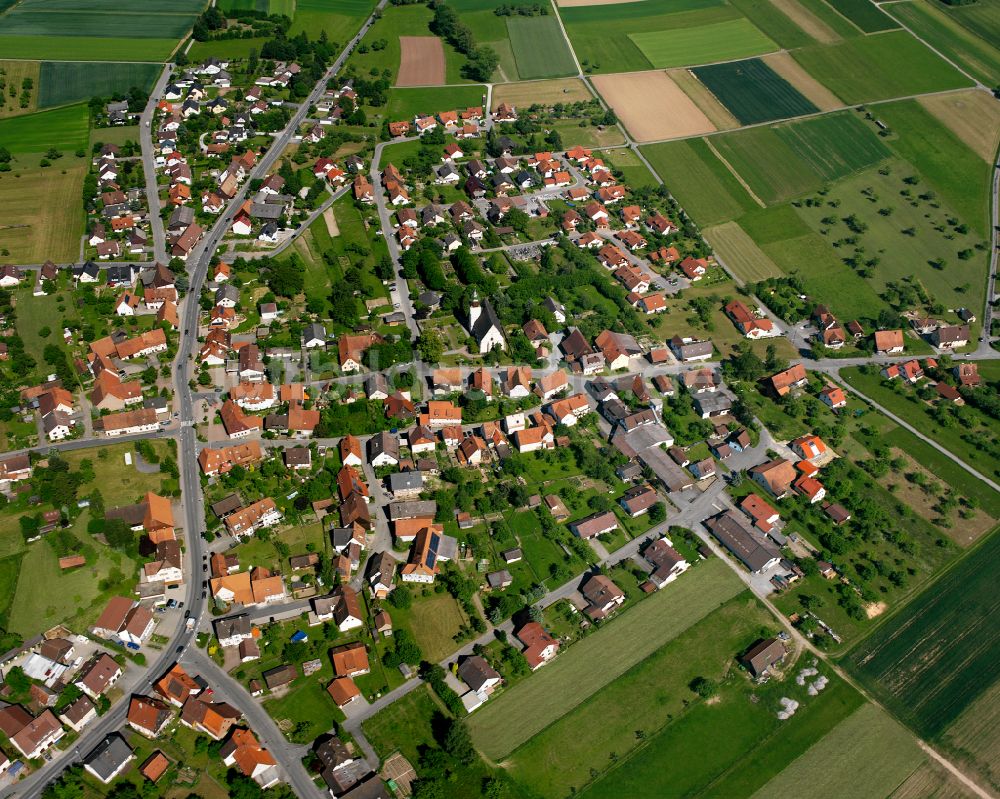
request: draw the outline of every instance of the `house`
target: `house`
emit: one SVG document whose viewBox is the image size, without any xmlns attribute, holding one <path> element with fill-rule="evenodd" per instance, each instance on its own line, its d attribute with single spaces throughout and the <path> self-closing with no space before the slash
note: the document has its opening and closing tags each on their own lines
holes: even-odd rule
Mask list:
<svg viewBox="0 0 1000 799">
<path fill-rule="evenodd" d="M 522 653 L 532 670 L 536 670 L 550 661 L 557 655 L 560 643 L 537 622 L 532 621 L 525 624 L 515 631 L 514 635 L 523 646 Z"/>
<path fill-rule="evenodd" d="M 761 678 L 773 667 L 781 663 L 785 655 L 785 646 L 779 639 L 769 638 L 759 640 L 741 656 L 740 661 L 750 672 L 753 677 L 757 679 Z"/>
<path fill-rule="evenodd" d="M 97 709 L 93 701 L 87 695 L 82 695 L 65 707 L 59 716 L 59 720 L 75 732 L 79 733 L 88 724 L 97 718 Z"/>
<path fill-rule="evenodd" d="M 339 677 L 354 677 L 366 674 L 370 671 L 369 661 L 365 645 L 358 641 L 331 649 L 331 656 L 334 674 Z"/>
<path fill-rule="evenodd" d="M 769 533 L 780 520 L 778 512 L 768 503 L 756 494 L 751 493 L 744 497 L 738 505 L 762 532 Z"/>
<path fill-rule="evenodd" d="M 342 711 L 349 704 L 362 696 L 360 691 L 352 679 L 347 677 L 341 677 L 333 680 L 327 688 L 328 693 Z"/>
<path fill-rule="evenodd" d="M 780 549 L 765 538 L 757 536 L 746 526 L 741 518 L 731 509 L 703 521 L 706 528 L 732 555 L 738 559 L 753 573 L 761 573 L 777 564 L 781 558 Z"/>
<path fill-rule="evenodd" d="M 605 330 L 595 338 L 595 343 L 604 356 L 607 368 L 614 370 L 628 367 L 630 357 L 640 354 L 642 351 L 634 337 L 628 334 Z"/>
<path fill-rule="evenodd" d="M 341 440 L 338 446 L 340 455 L 341 463 L 346 466 L 359 466 L 363 464 L 362 455 L 362 447 L 360 439 L 353 435 L 347 434 Z"/>
<path fill-rule="evenodd" d="M 617 530 L 619 526 L 618 519 L 612 511 L 604 511 L 592 514 L 569 525 L 571 531 L 579 537 L 586 540 Z"/>
<path fill-rule="evenodd" d="M 812 435 L 807 435 L 798 438 L 790 442 L 789 446 L 802 460 L 815 461 L 822 458 L 828 451 L 826 445 L 818 436 Z"/>
<path fill-rule="evenodd" d="M 670 347 L 676 358 L 680 361 L 685 363 L 705 360 L 711 358 L 713 354 L 713 345 L 711 341 L 702 341 L 676 336 L 670 340 Z"/>
<path fill-rule="evenodd" d="M 579 393 L 551 403 L 546 409 L 546 413 L 554 419 L 557 424 L 563 424 L 567 426 L 574 426 L 578 420 L 592 411 L 591 405 L 585 394 Z"/>
<path fill-rule="evenodd" d="M 427 524 L 416 534 L 408 561 L 401 571 L 402 582 L 433 583 L 439 570 L 438 563 L 451 559 L 453 553 L 457 551 L 457 543 L 454 538 L 443 534 L 443 526 L 438 524 Z"/>
<path fill-rule="evenodd" d="M 366 579 L 373 596 L 377 599 L 385 599 L 394 588 L 394 579 L 397 563 L 389 551 L 382 551 L 372 556 L 369 560 L 366 569 Z"/>
<path fill-rule="evenodd" d="M 128 725 L 144 736 L 150 738 L 157 738 L 172 718 L 169 706 L 160 700 L 148 696 L 132 695 L 127 715 L 127 721 Z"/>
<path fill-rule="evenodd" d="M 847 402 L 846 396 L 840 387 L 829 385 L 822 390 L 818 396 L 822 402 L 832 409 L 837 409 L 846 406 Z"/>
<path fill-rule="evenodd" d="M 475 693 L 489 695 L 502 683 L 502 678 L 498 672 L 489 665 L 485 658 L 478 655 L 465 656 L 460 660 L 457 671 L 457 676 L 471 688 Z"/>
<path fill-rule="evenodd" d="M 367 446 L 367 452 L 368 462 L 374 467 L 389 465 L 397 465 L 399 461 L 399 441 L 397 437 L 387 432 L 382 432 L 370 437 Z"/>
<path fill-rule="evenodd" d="M 904 350 L 904 339 L 902 330 L 897 329 L 895 330 L 882 330 L 874 332 L 875 353 L 888 355 L 902 353 Z"/>
<path fill-rule="evenodd" d="M 35 719 L 19 705 L 9 705 L 0 710 L 0 728 L 17 750 L 27 759 L 32 760 L 37 758 L 64 737 L 63 727 L 50 709 L 44 709 Z"/>
<path fill-rule="evenodd" d="M 981 385 L 982 380 L 978 370 L 978 363 L 962 362 L 953 367 L 952 372 L 962 388 L 974 388 Z"/>
<path fill-rule="evenodd" d="M 83 760 L 84 769 L 104 784 L 108 784 L 126 769 L 129 763 L 134 757 L 133 751 L 119 733 L 110 733 Z"/>
<path fill-rule="evenodd" d="M 513 582 L 513 578 L 509 571 L 504 569 L 486 574 L 486 579 L 487 585 L 490 590 L 504 590 L 510 586 Z"/>
<path fill-rule="evenodd" d="M 725 306 L 725 312 L 744 336 L 749 339 L 759 339 L 779 335 L 780 331 L 775 327 L 772 321 L 766 318 L 760 318 L 754 313 L 740 300 L 733 300 Z"/>
<path fill-rule="evenodd" d="M 202 690 L 198 682 L 191 677 L 179 663 L 175 663 L 167 673 L 154 684 L 154 690 L 164 699 L 177 707 L 182 707 L 191 696 L 197 696 Z"/>
<path fill-rule="evenodd" d="M 667 538 L 658 538 L 643 551 L 643 557 L 654 568 L 649 577 L 649 582 L 659 590 L 675 580 L 691 566 L 683 556 L 674 549 Z"/>
<path fill-rule="evenodd" d="M 327 339 L 325 327 L 322 324 L 314 322 L 306 326 L 303 332 L 302 343 L 305 348 L 325 347 Z"/>
<path fill-rule="evenodd" d="M 154 784 L 159 781 L 169 768 L 171 764 L 170 760 L 158 749 L 149 756 L 139 768 L 139 772 L 147 779 Z"/>
<path fill-rule="evenodd" d="M 747 472 L 753 481 L 764 488 L 774 497 L 780 499 L 790 493 L 792 484 L 796 478 L 796 470 L 791 462 L 780 458 L 776 458 L 752 468 Z"/>
<path fill-rule="evenodd" d="M 252 626 L 249 616 L 245 614 L 234 615 L 214 621 L 215 632 L 220 646 L 225 647 L 239 646 L 242 641 L 253 638 Z"/>
<path fill-rule="evenodd" d="M 794 389 L 800 388 L 806 385 L 808 380 L 804 365 L 796 364 L 788 369 L 778 373 L 766 379 L 767 387 L 778 397 L 784 396 Z"/>
<path fill-rule="evenodd" d="M 109 688 L 114 685 L 123 674 L 123 670 L 115 660 L 105 653 L 99 653 L 91 657 L 81 668 L 76 677 L 74 685 L 90 698 L 95 700 Z"/>
<path fill-rule="evenodd" d="M 825 487 L 817 480 L 813 477 L 807 474 L 803 474 L 795 480 L 792 486 L 796 492 L 808 498 L 811 504 L 821 501 L 826 495 Z"/>
<path fill-rule="evenodd" d="M 269 751 L 262 747 L 250 730 L 242 728 L 234 728 L 229 738 L 219 751 L 223 764 L 229 767 L 234 767 L 245 776 L 250 777 L 262 788 L 266 789 L 277 783 L 281 777 L 276 761 Z"/>
<path fill-rule="evenodd" d="M 694 282 L 701 279 L 707 273 L 707 260 L 688 256 L 680 262 L 679 267 L 683 273 L 690 281 Z"/>
<path fill-rule="evenodd" d="M 648 484 L 635 486 L 627 490 L 619 500 L 619 504 L 632 518 L 636 518 L 647 513 L 651 507 L 659 501 L 656 491 Z"/>
<path fill-rule="evenodd" d="M 298 672 L 294 665 L 288 664 L 284 664 L 265 671 L 261 675 L 268 688 L 272 692 L 290 685 L 298 676 Z"/>
<path fill-rule="evenodd" d="M 963 347 L 968 344 L 970 336 L 970 327 L 967 325 L 941 325 L 931 333 L 931 343 L 939 349 L 953 349 Z"/>
<path fill-rule="evenodd" d="M 833 522 L 839 526 L 844 524 L 852 518 L 852 514 L 842 505 L 838 503 L 826 503 L 822 506 L 824 512 Z"/>
<path fill-rule="evenodd" d="M 588 604 L 583 612 L 592 620 L 603 620 L 625 601 L 625 594 L 606 576 L 602 574 L 596 574 L 587 578 L 580 589 L 584 599 Z"/>
</svg>

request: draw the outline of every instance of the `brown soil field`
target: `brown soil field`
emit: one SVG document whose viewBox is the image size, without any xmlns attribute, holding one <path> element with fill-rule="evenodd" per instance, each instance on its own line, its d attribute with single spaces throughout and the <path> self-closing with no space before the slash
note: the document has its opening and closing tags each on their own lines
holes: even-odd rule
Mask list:
<svg viewBox="0 0 1000 799">
<path fill-rule="evenodd" d="M 1000 104 L 986 91 L 966 90 L 950 94 L 922 97 L 917 100 L 932 114 L 986 161 L 992 164 L 1000 141 Z"/>
<path fill-rule="evenodd" d="M 972 703 L 944 733 L 943 742 L 952 757 L 960 767 L 966 766 L 996 791 L 1000 791 L 1000 681 L 998 681 Z"/>
<path fill-rule="evenodd" d="M 933 760 L 928 760 L 918 768 L 890 795 L 890 799 L 972 799 L 975 795 L 943 767 Z"/>
<path fill-rule="evenodd" d="M 833 93 L 805 71 L 787 51 L 764 56 L 762 60 L 822 111 L 828 111 L 842 108 L 845 104 Z"/>
<path fill-rule="evenodd" d="M 795 0 L 771 0 L 772 4 L 779 10 L 787 16 L 806 33 L 821 43 L 834 43 L 842 40 L 839 35 L 821 20 Z"/>
<path fill-rule="evenodd" d="M 679 86 L 663 70 L 593 76 L 591 80 L 597 90 L 615 111 L 621 122 L 636 141 L 643 142 L 693 136 L 715 131 L 716 127 L 709 118 Z"/>
<path fill-rule="evenodd" d="M 502 103 L 508 103 L 518 108 L 527 107 L 533 104 L 551 105 L 559 102 L 567 103 L 592 100 L 593 96 L 583 79 L 573 78 L 545 80 L 498 84 L 494 86 L 491 98 L 493 111 Z"/>
<path fill-rule="evenodd" d="M 332 207 L 324 211 L 323 216 L 326 226 L 328 232 L 331 237 L 339 236 L 339 227 L 333 211 Z"/>
<path fill-rule="evenodd" d="M 406 87 L 440 85 L 445 83 L 446 72 L 444 51 L 441 41 L 438 37 L 426 36 L 399 36 L 401 53 L 400 65 L 395 86 Z"/>
<path fill-rule="evenodd" d="M 740 123 L 732 114 L 694 75 L 689 69 L 674 69 L 667 72 L 668 76 L 685 92 L 706 115 L 718 130 L 728 130 L 740 127 Z"/>
</svg>

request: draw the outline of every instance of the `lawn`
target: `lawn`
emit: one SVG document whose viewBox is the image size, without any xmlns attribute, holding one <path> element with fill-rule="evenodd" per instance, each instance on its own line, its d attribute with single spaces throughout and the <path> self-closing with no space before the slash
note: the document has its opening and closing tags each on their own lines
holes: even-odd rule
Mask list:
<svg viewBox="0 0 1000 799">
<path fill-rule="evenodd" d="M 811 747 L 788 767 L 753 795 L 753 799 L 777 796 L 808 796 L 812 799 L 836 799 L 848 795 L 861 799 L 882 799 L 890 794 L 926 759 L 913 736 L 882 710 L 870 704 L 865 704 Z"/>
<path fill-rule="evenodd" d="M 424 659 L 433 662 L 439 662 L 459 648 L 453 638 L 467 621 L 455 598 L 445 592 L 437 593 L 430 589 L 429 595 L 425 597 L 415 593 L 412 607 L 405 610 L 393 607 L 390 611 L 394 625 L 398 629 L 406 628 L 410 631 L 422 651 Z"/>
<path fill-rule="evenodd" d="M 434 732 L 431 722 L 435 714 L 445 712 L 432 693 L 429 685 L 421 685 L 362 723 L 365 735 L 380 757 L 384 759 L 393 752 L 398 750 L 412 763 L 417 763 L 421 747 L 435 744 Z"/>
<path fill-rule="evenodd" d="M 57 552 L 44 540 L 28 545 L 21 560 L 16 592 L 9 606 L 8 629 L 27 638 L 62 622 L 79 632 L 96 620 L 111 595 L 131 593 L 135 583 L 137 564 L 124 554 L 97 543 L 86 531 L 88 516 L 85 512 L 77 520 L 72 532 L 84 543 L 83 552 L 89 561 L 86 566 L 64 572 L 59 568 Z"/>
<path fill-rule="evenodd" d="M 985 236 L 988 230 L 989 186 L 992 160 L 988 165 L 957 136 L 920 105 L 917 101 L 902 101 L 878 107 L 878 115 L 896 134 L 888 140 L 890 148 L 913 165 L 919 173 L 973 229 Z"/>
<path fill-rule="evenodd" d="M 301 667 L 298 671 L 300 675 L 292 684 L 288 692 L 280 697 L 266 700 L 263 707 L 275 721 L 288 720 L 295 724 L 303 723 L 308 725 L 308 729 L 298 733 L 302 740 L 310 740 L 327 732 L 334 726 L 333 722 L 344 718 L 325 688 L 333 678 L 333 670 L 329 657 L 322 657 L 323 668 L 307 677 L 302 676 Z"/>
<path fill-rule="evenodd" d="M 476 745 L 493 760 L 511 752 L 698 621 L 743 588 L 725 563 L 712 559 L 665 591 L 658 592 L 572 647 L 535 676 L 492 701 L 471 718 L 470 727 Z"/>
<path fill-rule="evenodd" d="M 870 0 L 827 0 L 830 5 L 866 33 L 873 33 L 900 28 L 899 24 L 882 10 L 878 5 Z"/>
<path fill-rule="evenodd" d="M 672 0 L 668 3 L 636 2 L 562 8 L 558 9 L 575 52 L 586 72 L 609 73 L 647 70 L 653 66 L 630 36 L 636 32 L 676 31 L 682 28 L 693 28 L 739 18 L 741 14 L 720 0 Z"/>
<path fill-rule="evenodd" d="M 1000 477 L 1000 460 L 997 456 L 999 423 L 969 405 L 962 407 L 953 406 L 937 411 L 918 397 L 914 388 L 900 385 L 886 388 L 878 374 L 863 373 L 857 367 L 842 371 L 842 377 L 851 385 L 892 413 L 899 417 L 974 468 L 994 480 Z"/>
<path fill-rule="evenodd" d="M 655 68 L 680 67 L 748 57 L 776 51 L 779 47 L 749 20 L 743 17 L 703 26 L 666 31 L 646 31 L 633 33 L 628 36 Z"/>
<path fill-rule="evenodd" d="M 554 78 L 575 74 L 577 70 L 573 55 L 563 34 L 558 21 L 554 16 L 534 17 L 525 17 L 516 15 L 507 18 L 507 28 L 520 79 L 525 80 L 537 78 Z"/>
<path fill-rule="evenodd" d="M 712 702 L 698 702 L 651 738 L 631 757 L 622 759 L 619 765 L 580 794 L 587 799 L 601 799 L 624 796 L 646 799 L 673 797 L 712 796 L 721 799 L 747 795 L 761 785 L 856 709 L 862 700 L 856 692 L 834 676 L 822 694 L 812 697 L 787 676 L 782 683 L 772 680 L 763 687 L 752 686 L 743 673 L 734 673 L 723 685 Z M 793 718 L 782 722 L 775 717 L 779 699 L 785 696 L 801 702 Z M 829 669 L 820 668 L 820 672 L 829 677 Z"/>
<path fill-rule="evenodd" d="M 622 171 L 623 183 L 633 188 L 654 187 L 659 185 L 659 181 L 632 150 L 625 148 L 603 150 L 594 156 L 600 158 L 613 168 Z"/>
<path fill-rule="evenodd" d="M 88 100 L 95 96 L 106 97 L 126 92 L 133 87 L 149 92 L 161 71 L 160 65 L 145 63 L 121 63 L 109 62 L 101 64 L 58 61 L 46 61 L 41 63 L 40 78 L 39 108 L 45 108 Z"/>
<path fill-rule="evenodd" d="M 746 212 L 758 207 L 732 174 L 711 151 L 703 140 L 695 139 L 642 146 L 640 149 L 664 183 L 685 209 L 700 225 L 707 226 L 739 218 Z"/>
<path fill-rule="evenodd" d="M 406 88 L 394 88 L 390 90 L 385 112 L 387 120 L 411 120 L 416 115 L 432 115 L 449 110 L 463 110 L 467 107 L 482 105 L 486 87 L 476 84 L 468 86 L 454 87 Z"/>
<path fill-rule="evenodd" d="M 734 656 L 754 643 L 761 628 L 773 623 L 773 619 L 748 592 L 743 592 L 715 610 L 643 660 L 520 747 L 508 760 L 510 770 L 519 781 L 535 788 L 544 796 L 564 796 L 578 790 L 590 779 L 591 769 L 605 771 L 615 766 L 608 756 L 611 751 L 624 759 L 640 742 L 635 732 L 638 725 L 648 737 L 681 715 L 697 698 L 687 685 L 699 675 L 717 682 L 724 679 L 734 666 Z M 602 730 L 600 735 L 581 735 L 580 730 Z M 697 570 L 681 579 L 697 579 Z M 643 707 L 641 718 L 637 718 L 636 707 Z M 662 590 L 669 593 L 678 583 Z"/>
<path fill-rule="evenodd" d="M 831 45 L 815 45 L 791 52 L 793 57 L 814 77 L 848 104 L 852 104 L 965 87 L 971 85 L 969 80 L 905 31 L 891 31 L 880 35 L 854 39 Z"/>
<path fill-rule="evenodd" d="M 717 64 L 693 69 L 695 75 L 734 115 L 742 124 L 752 124 L 813 113 L 820 110 L 760 59 L 750 59 L 745 61 Z"/>
<path fill-rule="evenodd" d="M 992 535 L 947 570 L 933 585 L 891 617 L 868 638 L 852 650 L 845 660 L 845 666 L 894 713 L 924 738 L 934 740 L 996 680 L 996 663 L 1000 653 L 1000 626 L 986 623 L 1000 608 L 992 565 L 1000 555 L 1000 536 Z"/>
<path fill-rule="evenodd" d="M 89 114 L 86 104 L 78 104 L 66 107 L 8 119 L 0 120 L 0 140 L 9 151 L 15 155 L 23 153 L 44 153 L 50 146 L 71 153 L 78 149 L 86 148 L 88 140 Z"/>
<path fill-rule="evenodd" d="M 98 448 L 75 450 L 63 453 L 62 457 L 74 470 L 79 468 L 80 463 L 85 459 L 91 462 L 96 476 L 93 480 L 80 486 L 79 495 L 85 496 L 96 489 L 100 491 L 107 509 L 138 502 L 146 492 L 160 490 L 162 482 L 168 477 L 158 472 L 149 474 L 139 472 L 134 466 L 126 465 L 124 458 L 126 453 L 132 453 L 134 464 L 135 454 L 134 443 L 105 444 Z M 170 441 L 150 441 L 160 457 L 174 457 L 175 444 Z"/>
<path fill-rule="evenodd" d="M 88 163 L 83 159 L 77 159 L 69 152 L 54 167 L 40 168 L 38 158 L 19 156 L 12 172 L 0 174 L 0 206 L 7 211 L 0 227 L 0 248 L 10 251 L 7 259 L 20 263 L 40 263 L 50 259 L 62 263 L 78 260 L 84 220 L 81 204 L 81 194 Z M 1 121 L 0 127 L 7 123 L 31 119 L 30 116 Z M 6 143 L 4 131 L 0 129 L 0 140 Z M 78 146 L 87 147 L 85 141 Z"/>
</svg>

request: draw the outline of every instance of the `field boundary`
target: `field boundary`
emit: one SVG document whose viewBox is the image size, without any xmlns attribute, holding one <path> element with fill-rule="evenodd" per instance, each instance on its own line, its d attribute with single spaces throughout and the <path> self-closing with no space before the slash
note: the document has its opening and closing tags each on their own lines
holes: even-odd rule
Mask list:
<svg viewBox="0 0 1000 799">
<path fill-rule="evenodd" d="M 731 164 L 719 151 L 712 142 L 706 139 L 705 143 L 708 148 L 714 155 L 729 171 L 733 176 L 747 192 L 752 199 L 762 208 L 767 208 L 766 203 L 754 192 L 750 186 Z"/>
</svg>

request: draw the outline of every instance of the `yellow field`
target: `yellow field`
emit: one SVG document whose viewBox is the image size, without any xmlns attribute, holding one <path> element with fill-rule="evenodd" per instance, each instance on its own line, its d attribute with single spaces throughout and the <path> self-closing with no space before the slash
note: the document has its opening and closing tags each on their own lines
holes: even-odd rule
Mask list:
<svg viewBox="0 0 1000 799">
<path fill-rule="evenodd" d="M 782 277 L 784 273 L 757 245 L 736 222 L 731 221 L 705 230 L 703 235 L 724 262 L 737 276 L 748 282 L 755 282 L 773 277 Z"/>
<path fill-rule="evenodd" d="M 969 799 L 976 796 L 942 766 L 931 759 L 915 770 L 890 796 L 889 799 Z"/>
<path fill-rule="evenodd" d="M 917 100 L 941 122 L 949 128 L 973 150 L 989 163 L 993 164 L 1000 141 L 1000 104 L 986 91 L 967 90 L 948 94 L 921 97 Z"/>
<path fill-rule="evenodd" d="M 2 94 L 2 100 L 4 104 L 0 107 L 0 118 L 15 116 L 30 113 L 37 110 L 37 100 L 39 84 L 40 61 L 22 61 L 0 60 L 0 67 L 5 84 Z M 26 108 L 20 108 L 21 85 L 24 78 L 32 78 L 34 87 L 30 90 L 30 101 Z M 9 92 L 11 87 L 16 88 L 16 94 L 12 97 Z"/>
<path fill-rule="evenodd" d="M 81 194 L 84 176 L 87 168 L 86 161 L 67 154 L 52 166 L 44 169 L 37 166 L 37 160 L 20 169 L 19 164 L 29 162 L 29 157 L 19 158 L 14 170 L 0 175 L 0 208 L 6 210 L 0 222 L 0 249 L 10 251 L 3 256 L 6 260 L 22 263 L 40 263 L 50 259 L 57 262 L 73 261 L 79 258 L 81 236 L 83 229 Z"/>
<path fill-rule="evenodd" d="M 763 61 L 821 110 L 826 111 L 842 108 L 844 104 L 837 96 L 805 71 L 787 51 L 763 56 Z"/>
<path fill-rule="evenodd" d="M 501 103 L 507 103 L 518 108 L 527 107 L 533 104 L 544 104 L 567 103 L 592 100 L 593 96 L 582 79 L 574 78 L 531 81 L 499 84 L 494 86 L 491 99 L 494 111 Z"/>
</svg>

